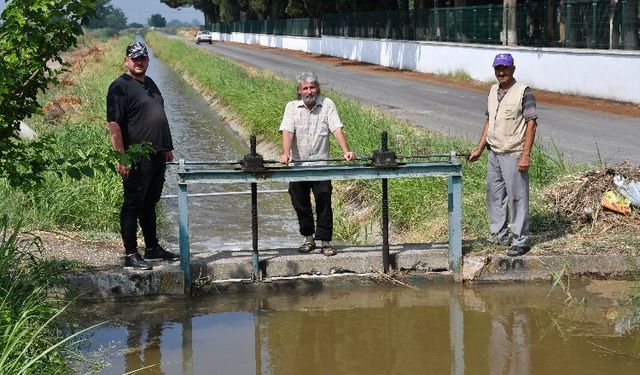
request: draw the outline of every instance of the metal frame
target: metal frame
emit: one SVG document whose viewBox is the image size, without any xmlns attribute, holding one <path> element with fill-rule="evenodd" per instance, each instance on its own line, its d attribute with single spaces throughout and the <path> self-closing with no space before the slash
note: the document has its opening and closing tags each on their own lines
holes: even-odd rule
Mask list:
<svg viewBox="0 0 640 375">
<path fill-rule="evenodd" d="M 288 166 L 268 168 L 263 171 L 251 172 L 239 169 L 197 169 L 185 167 L 188 163 L 183 160 L 179 162 L 178 176 L 179 242 L 180 246 L 181 264 L 185 280 L 185 292 L 190 293 L 191 275 L 189 262 L 190 258 L 188 204 L 188 183 L 218 184 L 223 183 L 250 183 L 253 191 L 257 183 L 272 181 L 284 182 L 330 180 L 379 179 L 401 178 L 448 177 L 448 214 L 449 236 L 449 268 L 456 273 L 459 272 L 462 253 L 462 166 L 453 153 L 448 161 L 422 162 L 401 164 L 392 168 L 376 168 L 370 165 L 361 164 L 339 165 L 306 166 L 302 167 L 294 166 Z M 259 258 L 256 250 L 253 257 L 254 272 L 258 272 Z M 383 254 L 383 258 L 388 259 L 388 254 Z"/>
</svg>

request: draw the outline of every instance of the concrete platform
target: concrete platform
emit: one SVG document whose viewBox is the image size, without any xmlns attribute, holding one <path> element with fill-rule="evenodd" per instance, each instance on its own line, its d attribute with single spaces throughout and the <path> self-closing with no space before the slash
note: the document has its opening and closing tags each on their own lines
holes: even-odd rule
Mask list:
<svg viewBox="0 0 640 375">
<path fill-rule="evenodd" d="M 260 288 L 277 288 L 293 283 L 298 287 L 309 286 L 319 283 L 335 282 L 350 285 L 385 282 L 394 283 L 394 279 L 383 273 L 381 246 L 363 247 L 337 247 L 338 255 L 328 258 L 315 251 L 309 254 L 300 254 L 294 249 L 276 249 L 260 251 L 260 264 L 261 280 L 253 282 L 252 251 L 225 251 L 193 253 L 191 257 L 192 293 L 232 291 Z M 446 244 L 407 244 L 390 246 L 390 270 L 395 277 L 413 285 L 434 282 L 484 282 L 550 280 L 554 276 L 568 275 L 604 278 L 625 278 L 630 276 L 633 270 L 640 269 L 640 261 L 621 254 L 556 256 L 552 255 L 529 255 L 514 258 L 502 255 L 464 256 L 462 270 L 458 276 L 448 270 L 448 252 Z M 68 275 L 71 293 L 83 299 L 108 299 L 145 296 L 170 295 L 183 295 L 185 290 L 183 274 L 179 262 L 156 262 L 152 271 L 125 270 L 120 267 L 104 270 L 87 270 L 74 272 Z"/>
</svg>

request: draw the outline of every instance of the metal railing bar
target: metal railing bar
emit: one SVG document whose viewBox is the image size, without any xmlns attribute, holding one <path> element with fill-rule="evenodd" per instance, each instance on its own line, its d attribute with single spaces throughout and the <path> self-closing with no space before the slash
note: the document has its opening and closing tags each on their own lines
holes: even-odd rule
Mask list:
<svg viewBox="0 0 640 375">
<path fill-rule="evenodd" d="M 236 191 L 232 192 L 222 192 L 202 193 L 198 193 L 188 194 L 188 197 L 194 197 L 217 196 L 240 195 L 248 195 L 252 193 L 251 191 Z M 260 194 L 283 193 L 289 192 L 287 189 L 281 189 L 279 190 L 258 190 L 257 193 Z M 162 195 L 161 198 L 176 198 L 179 196 L 174 194 Z"/>
</svg>

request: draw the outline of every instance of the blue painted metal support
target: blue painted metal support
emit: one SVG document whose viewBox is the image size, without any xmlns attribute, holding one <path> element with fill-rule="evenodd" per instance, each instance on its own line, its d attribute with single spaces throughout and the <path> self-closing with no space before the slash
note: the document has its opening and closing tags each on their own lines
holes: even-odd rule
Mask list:
<svg viewBox="0 0 640 375">
<path fill-rule="evenodd" d="M 449 230 L 448 235 L 449 254 L 448 257 L 450 270 L 457 274 L 459 272 L 462 258 L 462 181 L 461 176 L 448 176 L 448 226 Z"/>
<path fill-rule="evenodd" d="M 331 165 L 299 167 L 282 167 L 270 168 L 263 172 L 255 174 L 238 169 L 189 169 L 183 172 L 178 172 L 179 178 L 190 183 L 204 183 L 208 184 L 225 183 L 257 183 L 269 181 L 284 182 L 330 180 L 342 180 L 396 178 L 445 177 L 456 175 L 460 176 L 462 168 L 458 162 L 453 163 L 447 162 L 426 162 L 408 163 L 392 169 L 376 169 L 364 164 L 336 165 Z"/>
<path fill-rule="evenodd" d="M 178 184 L 179 189 L 178 194 L 179 227 L 180 266 L 183 272 L 184 282 L 184 288 L 185 294 L 189 295 L 191 290 L 191 284 L 192 280 L 190 268 L 190 256 L 189 233 L 188 200 L 188 186 L 186 181 L 180 180 Z M 180 160 L 179 170 L 179 174 L 185 172 L 184 165 L 184 160 Z"/>
<path fill-rule="evenodd" d="M 224 183 L 246 183 L 255 184 L 269 181 L 282 182 L 333 180 L 378 179 L 403 178 L 447 177 L 449 186 L 448 191 L 449 235 L 449 268 L 457 274 L 460 270 L 460 265 L 462 257 L 462 186 L 461 182 L 462 166 L 453 152 L 450 159 L 446 161 L 420 162 L 403 164 L 390 168 L 376 168 L 371 165 L 360 164 L 338 165 L 304 166 L 288 166 L 268 168 L 264 170 L 251 172 L 239 169 L 203 169 L 185 168 L 186 163 L 181 160 L 178 172 L 179 184 L 178 204 L 179 212 L 179 227 L 181 264 L 185 280 L 185 292 L 190 293 L 191 277 L 189 262 L 188 202 L 187 195 L 187 183 L 219 184 Z M 259 263 L 256 243 L 254 247 L 253 264 L 254 270 L 258 271 Z"/>
</svg>

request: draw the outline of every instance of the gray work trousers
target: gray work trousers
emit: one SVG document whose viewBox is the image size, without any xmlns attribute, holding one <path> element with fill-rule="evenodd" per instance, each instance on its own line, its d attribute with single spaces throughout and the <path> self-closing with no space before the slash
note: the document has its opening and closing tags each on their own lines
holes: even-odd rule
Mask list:
<svg viewBox="0 0 640 375">
<path fill-rule="evenodd" d="M 518 172 L 518 164 L 521 153 L 511 154 L 497 154 L 490 150 L 488 160 L 487 184 L 486 186 L 488 214 L 491 234 L 503 242 L 507 242 L 509 238 L 509 228 L 513 236 L 511 246 L 528 246 L 529 228 L 529 179 L 528 172 Z M 509 216 L 509 205 L 512 211 Z"/>
</svg>

